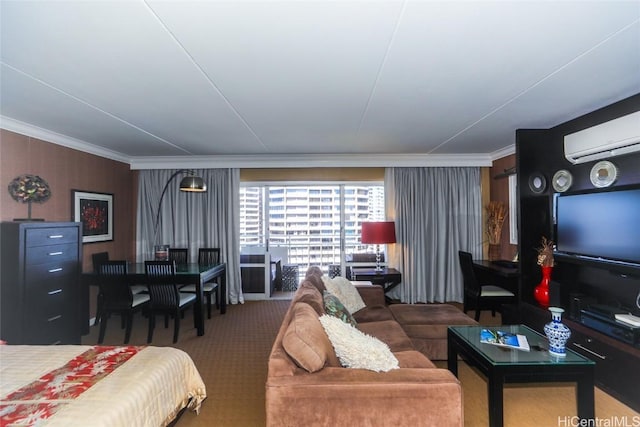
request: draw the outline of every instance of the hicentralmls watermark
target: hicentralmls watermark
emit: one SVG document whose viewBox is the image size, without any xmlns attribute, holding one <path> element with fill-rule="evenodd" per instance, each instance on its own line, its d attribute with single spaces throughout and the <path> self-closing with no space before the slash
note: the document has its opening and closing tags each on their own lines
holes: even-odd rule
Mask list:
<svg viewBox="0 0 640 427">
<path fill-rule="evenodd" d="M 606 418 L 602 418 L 582 419 L 576 416 L 558 416 L 558 427 L 640 427 L 640 416 L 613 416 Z"/>
</svg>

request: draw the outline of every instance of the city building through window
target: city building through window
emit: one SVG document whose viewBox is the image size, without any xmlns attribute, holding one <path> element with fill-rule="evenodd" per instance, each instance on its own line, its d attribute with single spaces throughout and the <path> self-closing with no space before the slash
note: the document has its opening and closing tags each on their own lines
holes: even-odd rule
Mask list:
<svg viewBox="0 0 640 427">
<path fill-rule="evenodd" d="M 240 190 L 240 227 L 241 249 L 247 251 L 263 248 L 268 252 L 286 254 L 286 264 L 297 265 L 301 276 L 311 264 L 319 266 L 327 273 L 344 274 L 345 262 L 350 255 L 356 253 L 375 253 L 375 245 L 363 245 L 360 240 L 362 222 L 385 220 L 384 197 L 384 188 L 382 183 L 356 185 L 350 184 L 320 185 L 243 185 Z"/>
</svg>

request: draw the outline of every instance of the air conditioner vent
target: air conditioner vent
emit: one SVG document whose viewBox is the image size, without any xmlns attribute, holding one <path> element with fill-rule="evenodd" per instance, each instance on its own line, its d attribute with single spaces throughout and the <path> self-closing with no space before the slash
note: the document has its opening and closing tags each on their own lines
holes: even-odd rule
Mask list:
<svg viewBox="0 0 640 427">
<path fill-rule="evenodd" d="M 572 163 L 576 164 L 640 151 L 640 111 L 603 123 L 565 136 L 564 141 L 565 157 Z"/>
</svg>

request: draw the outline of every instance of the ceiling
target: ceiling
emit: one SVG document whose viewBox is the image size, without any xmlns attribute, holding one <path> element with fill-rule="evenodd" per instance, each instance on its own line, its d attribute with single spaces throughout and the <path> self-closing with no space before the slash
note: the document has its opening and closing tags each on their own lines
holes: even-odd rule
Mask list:
<svg viewBox="0 0 640 427">
<path fill-rule="evenodd" d="M 278 165 L 277 160 L 295 161 L 298 166 L 318 164 L 427 164 L 438 163 L 482 165 L 513 150 L 516 128 L 548 128 L 640 92 L 640 1 L 135 1 L 1 1 L 1 124 L 4 128 L 130 163 L 134 169 L 163 165 L 243 164 L 243 159 L 266 167 Z"/>
</svg>

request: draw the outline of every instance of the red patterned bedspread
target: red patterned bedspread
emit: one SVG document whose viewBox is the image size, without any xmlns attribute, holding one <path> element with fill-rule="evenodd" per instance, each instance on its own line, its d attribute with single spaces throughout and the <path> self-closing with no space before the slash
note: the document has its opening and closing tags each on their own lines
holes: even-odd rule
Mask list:
<svg viewBox="0 0 640 427">
<path fill-rule="evenodd" d="M 97 346 L 20 346 L 0 345 L 0 426 L 56 426 L 85 425 L 110 427 L 117 426 L 164 426 L 174 419 L 181 409 L 188 407 L 197 412 L 201 403 L 206 397 L 206 388 L 191 358 L 183 351 L 171 347 Z"/>
<path fill-rule="evenodd" d="M 49 418 L 63 405 L 69 404 L 75 398 L 104 378 L 137 353 L 142 347 L 118 347 L 96 346 L 77 356 L 61 367 L 52 371 L 0 400 L 0 426 L 9 426 L 13 425 L 28 426 L 40 424 L 45 419 Z"/>
</svg>

